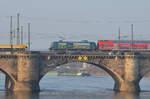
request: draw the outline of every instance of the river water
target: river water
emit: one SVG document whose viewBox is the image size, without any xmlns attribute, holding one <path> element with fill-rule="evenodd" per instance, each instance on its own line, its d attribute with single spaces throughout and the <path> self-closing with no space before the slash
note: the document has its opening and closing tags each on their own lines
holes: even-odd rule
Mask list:
<svg viewBox="0 0 150 99">
<path fill-rule="evenodd" d="M 142 91 L 143 92 L 137 93 L 128 93 L 122 92 L 118 93 L 113 91 L 112 89 L 114 84 L 114 82 L 112 78 L 108 76 L 97 76 L 83 77 L 59 76 L 52 76 L 46 75 L 40 82 L 41 91 L 39 92 L 13 92 L 13 93 L 5 91 L 4 88 L 4 75 L 1 75 L 0 78 L 0 99 L 150 99 L 150 78 L 143 78 L 143 79 L 140 83 L 140 84 Z"/>
</svg>

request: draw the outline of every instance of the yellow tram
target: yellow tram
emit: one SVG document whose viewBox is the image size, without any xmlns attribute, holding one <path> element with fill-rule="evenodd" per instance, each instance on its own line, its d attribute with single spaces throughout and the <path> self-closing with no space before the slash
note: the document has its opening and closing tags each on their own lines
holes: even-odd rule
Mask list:
<svg viewBox="0 0 150 99">
<path fill-rule="evenodd" d="M 27 49 L 27 45 L 0 45 L 0 51 L 25 51 Z"/>
</svg>

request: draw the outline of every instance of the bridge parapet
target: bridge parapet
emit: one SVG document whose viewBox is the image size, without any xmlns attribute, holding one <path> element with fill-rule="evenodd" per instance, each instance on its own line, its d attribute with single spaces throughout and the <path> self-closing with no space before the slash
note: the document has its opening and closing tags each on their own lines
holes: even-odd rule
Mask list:
<svg viewBox="0 0 150 99">
<path fill-rule="evenodd" d="M 114 59 L 121 58 L 119 59 L 132 58 L 148 58 L 146 57 L 142 57 L 138 55 L 127 55 L 129 56 L 125 55 L 48 55 L 44 57 L 49 60 L 52 59 L 72 59 L 78 61 L 84 61 L 96 59 Z"/>
</svg>

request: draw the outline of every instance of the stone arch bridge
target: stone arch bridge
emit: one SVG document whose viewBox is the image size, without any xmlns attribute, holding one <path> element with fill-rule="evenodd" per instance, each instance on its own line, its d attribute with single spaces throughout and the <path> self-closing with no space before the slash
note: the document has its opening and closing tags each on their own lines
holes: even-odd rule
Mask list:
<svg viewBox="0 0 150 99">
<path fill-rule="evenodd" d="M 150 55 L 147 54 L 149 53 L 137 53 L 139 54 L 131 53 L 124 53 L 124 55 L 115 55 L 89 54 L 79 54 L 81 55 L 75 54 L 58 54 L 35 52 L 19 52 L 17 53 L 6 53 L 0 54 L 0 69 L 6 76 L 5 84 L 5 88 L 8 90 L 15 91 L 38 91 L 40 90 L 39 85 L 40 79 L 50 70 L 55 68 L 60 65 L 73 62 L 84 62 L 90 64 L 92 64 L 106 71 L 114 80 L 115 81 L 114 90 L 119 91 L 140 91 L 140 88 L 139 83 L 143 76 L 150 71 Z"/>
</svg>

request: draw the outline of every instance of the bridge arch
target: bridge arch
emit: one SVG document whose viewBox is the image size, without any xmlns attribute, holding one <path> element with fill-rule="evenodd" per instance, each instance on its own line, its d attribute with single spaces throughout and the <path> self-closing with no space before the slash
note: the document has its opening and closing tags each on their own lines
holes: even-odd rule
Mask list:
<svg viewBox="0 0 150 99">
<path fill-rule="evenodd" d="M 120 80 L 121 79 L 119 75 L 114 71 L 109 68 L 106 68 L 108 67 L 103 65 L 90 62 L 84 62 L 90 64 L 91 64 L 99 68 L 104 70 L 106 72 L 116 81 L 116 80 Z"/>
<path fill-rule="evenodd" d="M 150 89 L 149 87 L 146 87 L 148 85 L 149 86 L 149 84 L 150 80 L 149 82 L 150 69 L 148 67 L 146 71 L 143 71 L 145 72 L 141 74 L 138 80 L 140 87 L 141 90 L 145 91 L 149 91 Z M 147 85 L 147 83 L 148 83 L 148 84 Z"/>
<path fill-rule="evenodd" d="M 85 63 L 90 64 L 105 71 L 105 72 L 109 74 L 109 76 L 111 76 L 115 83 L 114 88 L 115 90 L 117 86 L 118 88 L 119 86 L 118 85 L 122 80 L 122 79 L 118 73 L 114 71 L 112 71 L 114 70 L 106 66 L 101 64 L 97 64 L 93 62 L 82 62 L 80 63 Z M 68 62 L 60 64 L 53 66 L 53 69 L 60 66 L 71 63 L 77 63 L 73 61 L 74 62 L 70 61 L 72 62 Z M 45 72 L 45 74 L 41 76 L 39 81 L 47 74 L 49 70 L 52 70 L 52 68 L 48 69 L 47 68 L 47 72 Z"/>
<path fill-rule="evenodd" d="M 11 77 L 13 76 L 4 70 L 5 69 L 0 68 L 0 70 L 5 76 L 5 88 L 6 90 L 10 90 L 13 89 L 13 84 L 14 86 L 15 81 L 14 77 Z"/>
</svg>

